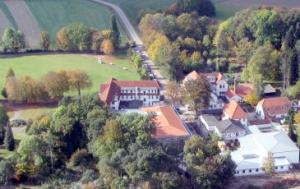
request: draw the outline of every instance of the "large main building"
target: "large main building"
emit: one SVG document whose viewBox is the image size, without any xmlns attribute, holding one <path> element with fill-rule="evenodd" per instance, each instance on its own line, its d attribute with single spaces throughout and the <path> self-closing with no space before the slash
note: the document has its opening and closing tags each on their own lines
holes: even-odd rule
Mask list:
<svg viewBox="0 0 300 189">
<path fill-rule="evenodd" d="M 119 110 L 121 102 L 127 103 L 127 107 L 129 103 L 133 103 L 137 105 L 146 106 L 152 106 L 159 103 L 160 99 L 160 86 L 158 82 L 154 80 L 131 81 L 120 81 L 116 79 L 112 78 L 112 79 L 105 83 L 100 85 L 100 92 L 99 96 L 102 102 L 113 110 Z"/>
</svg>

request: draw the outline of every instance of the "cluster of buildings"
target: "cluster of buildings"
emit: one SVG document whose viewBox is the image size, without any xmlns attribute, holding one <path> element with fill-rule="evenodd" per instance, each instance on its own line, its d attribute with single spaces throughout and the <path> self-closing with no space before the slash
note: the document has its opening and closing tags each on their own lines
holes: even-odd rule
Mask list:
<svg viewBox="0 0 300 189">
<path fill-rule="evenodd" d="M 224 97 L 228 103 L 221 104 L 208 108 L 222 107 L 222 113 L 219 115 L 211 115 L 205 114 L 200 116 L 198 125 L 204 128 L 210 133 L 215 133 L 221 138 L 220 147 L 223 150 L 230 150 L 232 159 L 236 163 L 237 167 L 235 171 L 236 176 L 263 174 L 263 166 L 264 162 L 271 153 L 274 160 L 274 167 L 276 172 L 288 171 L 294 164 L 299 164 L 299 149 L 293 141 L 289 137 L 284 126 L 285 119 L 288 115 L 289 110 L 292 108 L 292 102 L 286 97 L 270 97 L 260 100 L 253 111 L 246 111 L 242 108 L 241 104 L 246 96 L 256 91 L 252 84 L 234 84 L 233 88 L 229 88 L 225 77 L 220 73 L 201 74 L 203 73 L 192 72 L 185 77 L 184 82 L 192 79 L 196 79 L 202 75 L 210 84 L 214 95 L 218 97 Z M 264 86 L 264 94 L 267 96 L 271 94 L 275 94 L 276 90 L 270 85 Z M 218 103 L 219 102 L 211 98 L 212 102 L 210 104 Z"/>
<path fill-rule="evenodd" d="M 223 150 L 230 150 L 232 159 L 236 163 L 237 167 L 235 172 L 236 176 L 260 174 L 264 173 L 263 168 L 263 164 L 266 158 L 271 154 L 274 160 L 275 172 L 288 171 L 293 164 L 299 163 L 299 149 L 292 140 L 288 137 L 287 132 L 283 125 L 286 117 L 289 111 L 292 107 L 291 101 L 286 97 L 270 97 L 260 100 L 253 111 L 245 111 L 241 104 L 246 96 L 254 92 L 255 88 L 250 84 L 234 84 L 233 88 L 230 88 L 226 78 L 222 73 L 198 73 L 194 71 L 185 77 L 182 83 L 183 85 L 190 80 L 194 80 L 200 77 L 205 78 L 210 85 L 212 92 L 208 109 L 213 110 L 217 109 L 221 110 L 221 114 L 202 114 L 196 121 L 198 126 L 210 133 L 215 133 L 221 138 L 220 147 Z M 154 115 L 152 120 L 156 128 L 156 133 L 152 136 L 159 140 L 187 139 L 192 133 L 173 106 L 165 105 L 161 100 L 161 89 L 159 84 L 156 80 L 132 81 L 120 81 L 116 79 L 111 79 L 100 86 L 100 90 L 99 97 L 104 104 L 115 111 L 125 108 L 132 108 L 141 113 Z M 265 95 L 274 94 L 276 91 L 272 86 L 268 85 L 264 89 Z M 233 144 L 235 148 L 228 148 Z"/>
</svg>

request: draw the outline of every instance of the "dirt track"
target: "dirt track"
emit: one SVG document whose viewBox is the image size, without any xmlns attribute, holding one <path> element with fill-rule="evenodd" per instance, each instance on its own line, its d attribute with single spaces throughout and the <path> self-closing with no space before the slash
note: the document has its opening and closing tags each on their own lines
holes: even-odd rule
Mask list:
<svg viewBox="0 0 300 189">
<path fill-rule="evenodd" d="M 39 40 L 40 30 L 37 22 L 24 0 L 4 0 L 5 3 L 9 9 L 15 20 L 17 24 L 19 30 L 20 30 L 24 33 L 27 44 L 29 47 L 34 48 L 39 47 Z"/>
<path fill-rule="evenodd" d="M 10 23 L 5 14 L 1 11 L 0 12 L 0 35 L 1 37 L 3 33 L 5 28 L 10 27 L 12 27 L 11 23 Z"/>
</svg>

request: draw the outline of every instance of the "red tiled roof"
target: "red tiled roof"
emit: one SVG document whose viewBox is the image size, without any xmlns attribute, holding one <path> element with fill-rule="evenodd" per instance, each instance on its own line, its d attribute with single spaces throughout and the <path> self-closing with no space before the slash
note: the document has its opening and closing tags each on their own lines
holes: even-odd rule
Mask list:
<svg viewBox="0 0 300 189">
<path fill-rule="evenodd" d="M 292 105 L 292 104 L 288 97 L 274 97 L 272 98 L 265 98 L 260 101 L 259 101 L 258 105 L 262 106 L 263 109 L 266 115 L 271 116 L 271 117 L 276 115 L 287 114 Z"/>
<path fill-rule="evenodd" d="M 236 87 L 235 92 L 233 88 L 229 89 L 227 92 L 227 96 L 231 98 L 232 97 L 236 95 L 241 97 L 243 98 L 249 94 L 250 94 L 255 91 L 255 87 L 252 84 L 246 83 L 242 84 L 238 84 Z"/>
<path fill-rule="evenodd" d="M 147 87 L 160 88 L 160 87 L 157 81 L 153 80 L 149 80 L 133 81 L 119 81 L 113 78 L 107 82 L 103 84 L 100 85 L 100 94 L 99 96 L 101 101 L 102 101 L 107 105 L 111 103 L 116 95 L 119 95 L 122 87 Z"/>
<path fill-rule="evenodd" d="M 120 93 L 120 88 L 116 83 L 114 78 L 113 78 L 106 83 L 107 84 L 102 84 L 100 87 L 100 100 L 104 102 L 105 104 L 109 104 L 113 101 L 114 97 Z"/>
<path fill-rule="evenodd" d="M 241 107 L 237 102 L 232 100 L 233 101 L 231 101 L 227 104 L 224 106 L 223 113 L 229 117 L 231 119 L 236 120 L 243 119 L 247 118 L 247 114 Z"/>
<path fill-rule="evenodd" d="M 156 114 L 152 120 L 156 128 L 156 131 L 153 137 L 158 139 L 160 138 L 164 138 L 181 137 L 188 136 L 190 135 L 188 131 L 186 129 L 182 121 L 179 117 L 175 112 L 171 106 L 158 106 L 154 107 L 149 107 L 140 109 L 144 112 L 148 113 L 152 112 Z"/>
</svg>

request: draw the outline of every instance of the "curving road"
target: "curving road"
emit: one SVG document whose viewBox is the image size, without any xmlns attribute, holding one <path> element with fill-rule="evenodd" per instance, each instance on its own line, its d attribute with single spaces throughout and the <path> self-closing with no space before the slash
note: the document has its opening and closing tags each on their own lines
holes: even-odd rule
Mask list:
<svg viewBox="0 0 300 189">
<path fill-rule="evenodd" d="M 114 11 L 118 16 L 120 20 L 123 24 L 125 30 L 126 29 L 127 30 L 127 34 L 131 40 L 135 42 L 136 46 L 134 50 L 142 56 L 144 60 L 144 64 L 146 64 L 151 75 L 161 84 L 163 90 L 167 82 L 167 81 L 161 74 L 158 68 L 154 63 L 153 61 L 149 59 L 149 57 L 147 53 L 144 49 L 143 43 L 141 39 L 132 25 L 124 12 L 120 7 L 104 0 L 89 0 L 100 4 L 101 4 L 108 7 Z"/>
</svg>

